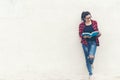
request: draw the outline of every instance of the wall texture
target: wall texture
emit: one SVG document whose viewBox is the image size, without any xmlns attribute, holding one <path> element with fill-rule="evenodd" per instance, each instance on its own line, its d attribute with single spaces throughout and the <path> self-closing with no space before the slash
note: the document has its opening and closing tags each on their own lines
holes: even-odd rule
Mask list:
<svg viewBox="0 0 120 80">
<path fill-rule="evenodd" d="M 96 0 L 98 1 L 92 0 L 0 0 L 0 80 L 78 80 L 82 80 L 87 79 L 88 75 L 87 70 L 85 64 L 84 56 L 79 37 L 78 32 L 78 26 L 81 21 L 80 17 L 82 11 L 90 11 L 92 15 L 92 18 L 98 21 L 99 29 L 103 35 L 99 38 L 100 40 L 100 45 L 97 49 L 96 59 L 94 63 L 95 67 L 94 71 L 96 80 L 118 80 L 120 77 L 120 52 L 119 47 L 120 43 L 120 35 L 119 37 L 120 31 L 119 21 L 120 17 L 119 15 L 120 13 L 120 0 Z"/>
</svg>

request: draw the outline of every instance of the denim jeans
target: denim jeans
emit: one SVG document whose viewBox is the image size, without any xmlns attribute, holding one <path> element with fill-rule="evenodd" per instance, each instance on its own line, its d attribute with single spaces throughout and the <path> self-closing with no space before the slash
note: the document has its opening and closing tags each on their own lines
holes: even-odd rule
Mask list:
<svg viewBox="0 0 120 80">
<path fill-rule="evenodd" d="M 90 75 L 94 74 L 92 73 L 92 69 L 91 65 L 92 65 L 94 61 L 94 57 L 93 59 L 89 58 L 89 55 L 94 55 L 95 58 L 96 48 L 97 48 L 96 43 L 95 41 L 88 41 L 88 45 L 86 45 L 82 44 L 83 50 L 85 55 L 87 70 L 88 68 L 89 75 Z"/>
</svg>

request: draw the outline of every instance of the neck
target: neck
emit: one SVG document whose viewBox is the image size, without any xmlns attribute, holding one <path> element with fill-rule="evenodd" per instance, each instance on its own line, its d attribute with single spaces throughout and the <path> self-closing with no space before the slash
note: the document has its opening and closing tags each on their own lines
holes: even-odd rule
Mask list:
<svg viewBox="0 0 120 80">
<path fill-rule="evenodd" d="M 85 24 L 88 25 L 92 24 L 92 22 L 90 21 L 86 21 Z"/>
<path fill-rule="evenodd" d="M 91 19 L 90 21 L 86 21 L 85 23 L 91 23 Z"/>
</svg>

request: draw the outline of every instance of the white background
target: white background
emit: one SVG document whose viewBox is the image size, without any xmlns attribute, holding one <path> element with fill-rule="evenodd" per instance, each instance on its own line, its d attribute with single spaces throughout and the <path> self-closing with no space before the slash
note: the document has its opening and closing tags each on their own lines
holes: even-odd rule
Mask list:
<svg viewBox="0 0 120 80">
<path fill-rule="evenodd" d="M 120 31 L 119 25 L 120 17 L 120 0 L 96 0 L 98 1 L 92 0 L 0 0 L 0 80 L 78 80 L 87 79 L 87 75 L 88 75 L 85 63 L 84 55 L 82 49 L 78 32 L 79 23 L 81 22 L 81 15 L 82 11 L 90 11 L 94 20 L 97 20 L 99 29 L 102 35 L 99 39 L 100 41 L 100 45 L 97 49 L 95 62 L 94 64 L 95 68 L 94 71 L 96 80 L 100 79 L 101 80 L 110 78 L 111 80 L 120 79 L 120 61 L 119 63 L 120 57 L 120 35 L 119 37 Z"/>
</svg>

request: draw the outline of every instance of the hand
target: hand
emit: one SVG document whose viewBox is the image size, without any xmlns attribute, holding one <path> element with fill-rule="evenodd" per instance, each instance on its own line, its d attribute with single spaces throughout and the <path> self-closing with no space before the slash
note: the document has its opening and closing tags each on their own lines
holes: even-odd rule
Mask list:
<svg viewBox="0 0 120 80">
<path fill-rule="evenodd" d="M 83 36 L 83 38 L 92 38 L 89 36 Z"/>
<path fill-rule="evenodd" d="M 89 35 L 88 38 L 91 38 Z"/>
<path fill-rule="evenodd" d="M 100 37 L 101 35 L 100 31 L 97 37 Z"/>
</svg>

